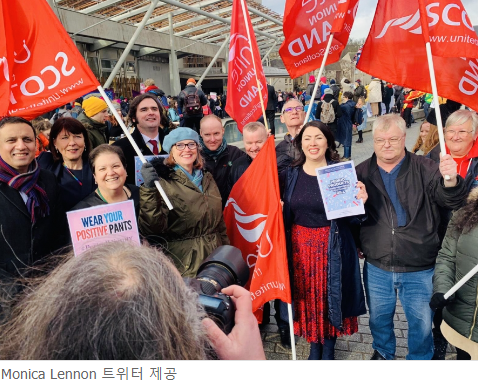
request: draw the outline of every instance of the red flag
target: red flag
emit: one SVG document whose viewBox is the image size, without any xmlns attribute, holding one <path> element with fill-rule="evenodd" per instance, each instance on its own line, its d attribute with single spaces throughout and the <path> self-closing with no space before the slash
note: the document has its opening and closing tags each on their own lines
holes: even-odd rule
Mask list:
<svg viewBox="0 0 478 384">
<path fill-rule="evenodd" d="M 46 1 L 42 0 L 0 0 L 0 15 L 2 22 L 0 30 L 0 116 L 10 115 L 32 119 L 44 113 L 66 104 L 96 88 L 99 84 L 76 47 Z"/>
<path fill-rule="evenodd" d="M 413 33 L 422 33 L 424 38 L 425 42 L 430 42 L 433 55 L 447 57 L 459 57 L 478 58 L 478 37 L 476 33 L 465 9 L 460 0 L 454 0 L 452 4 L 448 1 L 426 0 L 418 0 L 419 8 L 408 24 L 419 17 L 421 25 L 409 31 Z M 414 26 L 416 24 L 411 24 L 410 28 Z"/>
<path fill-rule="evenodd" d="M 264 74 L 259 51 L 247 8 L 247 5 L 244 0 L 236 0 L 233 2 L 228 69 L 228 89 L 226 111 L 236 122 L 239 130 L 242 134 L 242 128 L 249 122 L 257 121 L 262 114 L 262 110 L 259 92 L 261 92 L 265 109 L 268 99 L 267 82 Z M 260 89 L 258 87 L 257 78 L 259 79 Z M 250 37 L 250 42 L 248 36 L 248 30 Z"/>
<path fill-rule="evenodd" d="M 224 210 L 224 217 L 231 245 L 238 247 L 250 269 L 250 278 L 247 286 L 251 293 L 253 309 L 260 322 L 260 313 L 255 312 L 266 302 L 278 298 L 287 303 L 291 303 L 291 295 L 287 262 L 285 237 L 277 171 L 274 138 L 270 137 L 250 166 L 233 187 Z"/>
<path fill-rule="evenodd" d="M 281 57 L 290 76 L 294 78 L 315 70 L 320 67 L 326 49 L 330 34 L 335 32 L 332 43 L 326 63 L 327 65 L 338 61 L 342 52 L 346 45 L 352 28 L 358 6 L 358 0 L 329 0 L 317 1 L 287 0 L 284 13 L 283 28 L 285 39 L 279 51 Z"/>
<path fill-rule="evenodd" d="M 392 2 L 384 0 L 379 0 L 373 23 L 362 52 L 357 68 L 362 71 L 390 82 L 424 92 L 432 93 L 431 81 L 427 63 L 427 58 L 425 44 L 421 35 L 421 25 L 419 15 L 416 17 L 419 6 L 418 1 L 397 0 Z M 464 104 L 476 110 L 478 109 L 478 60 L 458 57 L 441 57 L 434 54 L 433 43 L 432 50 L 437 83 L 438 94 L 442 96 Z M 430 40 L 432 36 L 430 28 Z M 451 39 L 450 35 L 445 38 Z"/>
</svg>

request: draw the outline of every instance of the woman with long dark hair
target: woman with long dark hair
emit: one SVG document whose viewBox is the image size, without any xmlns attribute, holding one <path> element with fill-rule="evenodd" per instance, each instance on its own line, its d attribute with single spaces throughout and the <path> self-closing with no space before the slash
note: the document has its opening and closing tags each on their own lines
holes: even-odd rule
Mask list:
<svg viewBox="0 0 478 384">
<path fill-rule="evenodd" d="M 305 125 L 293 142 L 300 151 L 300 157 L 280 174 L 281 194 L 284 203 L 283 210 L 288 255 L 295 315 L 294 322 L 294 333 L 306 339 L 311 345 L 309 359 L 334 359 L 335 342 L 338 335 L 350 335 L 358 331 L 357 316 L 366 313 L 364 296 L 356 247 L 349 228 L 350 218 L 328 221 L 326 214 L 316 175 L 316 169 L 339 162 L 334 137 L 329 127 L 316 120 Z M 364 184 L 359 181 L 357 197 L 367 201 L 367 195 Z"/>
</svg>

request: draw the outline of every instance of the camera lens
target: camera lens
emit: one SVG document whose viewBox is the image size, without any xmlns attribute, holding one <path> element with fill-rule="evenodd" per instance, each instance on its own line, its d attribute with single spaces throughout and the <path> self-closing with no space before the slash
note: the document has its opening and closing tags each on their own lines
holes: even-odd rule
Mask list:
<svg viewBox="0 0 478 384">
<path fill-rule="evenodd" d="M 201 289 L 204 294 L 211 295 L 222 290 L 223 288 L 235 284 L 242 286 L 249 280 L 249 269 L 242 256 L 241 251 L 237 248 L 229 245 L 225 245 L 217 248 L 200 266 L 196 278 L 201 284 Z"/>
</svg>

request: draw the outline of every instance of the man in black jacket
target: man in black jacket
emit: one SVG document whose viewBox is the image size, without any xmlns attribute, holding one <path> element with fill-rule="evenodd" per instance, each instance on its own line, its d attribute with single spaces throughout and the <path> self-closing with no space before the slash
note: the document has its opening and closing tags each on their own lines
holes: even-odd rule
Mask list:
<svg viewBox="0 0 478 384">
<path fill-rule="evenodd" d="M 369 197 L 365 205 L 367 219 L 360 228 L 360 241 L 361 255 L 366 258 L 363 275 L 370 316 L 370 327 L 373 338 L 374 353 L 372 359 L 394 359 L 396 348 L 393 318 L 398 294 L 408 322 L 408 359 L 431 359 L 434 352 L 432 332 L 432 312 L 429 306 L 433 288 L 432 283 L 435 262 L 440 244 L 437 232 L 440 220 L 439 207 L 459 208 L 466 195 L 465 183 L 457 173 L 457 167 L 450 155 L 443 156 L 439 165 L 427 158 L 410 153 L 405 148 L 406 129 L 404 120 L 397 115 L 390 114 L 378 117 L 373 126 L 374 156 L 357 166 L 357 178 L 364 183 Z M 448 181 L 442 175 L 449 175 Z"/>
<path fill-rule="evenodd" d="M 220 118 L 214 115 L 207 115 L 200 121 L 200 136 L 201 154 L 205 161 L 205 169 L 212 173 L 214 179 L 219 189 L 222 199 L 222 206 L 223 210 L 230 191 L 228 187 L 228 177 L 234 162 L 242 157 L 246 157 L 246 153 L 234 146 L 228 145 L 224 137 L 225 130 L 223 126 Z"/>
<path fill-rule="evenodd" d="M 202 90 L 196 88 L 196 82 L 193 78 L 187 79 L 187 84 L 184 90 L 181 91 L 178 96 L 178 109 L 182 112 L 183 116 L 183 120 L 181 122 L 182 126 L 191 128 L 195 130 L 199 133 L 200 127 L 200 121 L 204 115 L 203 114 L 202 106 L 208 104 L 208 100 Z M 195 101 L 199 108 L 190 108 L 192 104 L 190 103 L 195 99 Z M 215 109 L 211 108 L 213 113 Z M 188 100 L 192 100 L 189 103 Z"/>
<path fill-rule="evenodd" d="M 22 270 L 67 244 L 69 239 L 65 213 L 59 199 L 59 189 L 54 175 L 50 172 L 39 168 L 35 158 L 36 145 L 34 129 L 29 121 L 19 117 L 6 117 L 0 120 L 0 273 L 1 289 L 7 289 L 9 280 L 20 276 Z"/>
<path fill-rule="evenodd" d="M 131 135 L 138 146 L 141 152 L 145 156 L 167 154 L 162 148 L 162 144 L 164 139 L 164 131 L 159 127 L 161 120 L 160 112 L 161 107 L 157 98 L 152 93 L 146 93 L 134 98 L 130 105 L 129 114 L 135 128 Z M 138 156 L 127 136 L 115 142 L 113 145 L 120 147 L 122 149 L 126 159 L 127 167 L 126 166 L 127 174 L 126 183 L 131 184 L 135 184 L 135 156 Z"/>
</svg>

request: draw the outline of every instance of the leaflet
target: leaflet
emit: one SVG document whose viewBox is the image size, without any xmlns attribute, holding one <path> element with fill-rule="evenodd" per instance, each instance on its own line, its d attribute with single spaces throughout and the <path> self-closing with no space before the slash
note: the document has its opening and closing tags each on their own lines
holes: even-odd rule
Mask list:
<svg viewBox="0 0 478 384">
<path fill-rule="evenodd" d="M 141 172 L 142 164 L 143 164 L 139 156 L 135 156 L 134 158 L 135 164 L 135 185 L 137 186 L 141 186 L 144 182 L 142 178 Z M 152 162 L 150 161 L 156 158 L 166 158 L 169 156 L 164 154 L 162 155 L 152 155 L 144 156 L 147 162 Z"/>
<path fill-rule="evenodd" d="M 327 218 L 329 220 L 345 217 L 359 215 L 365 213 L 364 207 L 362 199 L 355 199 L 360 189 L 356 187 L 357 181 L 357 177 L 353 161 L 339 163 L 316 169 L 319 186 L 323 200 Z"/>
</svg>

